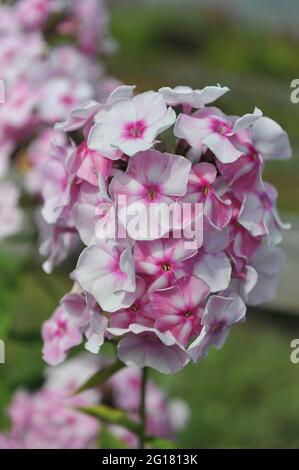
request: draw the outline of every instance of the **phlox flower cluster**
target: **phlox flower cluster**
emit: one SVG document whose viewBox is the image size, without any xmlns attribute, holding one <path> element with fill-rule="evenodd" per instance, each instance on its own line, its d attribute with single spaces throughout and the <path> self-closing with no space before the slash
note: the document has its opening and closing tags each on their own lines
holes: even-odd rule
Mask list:
<svg viewBox="0 0 299 470">
<path fill-rule="evenodd" d="M 132 419 L 138 420 L 137 410 L 139 405 L 141 381 L 139 371 L 125 368 L 120 371 L 101 388 L 72 396 L 73 392 L 105 363 L 104 359 L 99 357 L 95 358 L 83 355 L 71 360 L 60 366 L 46 370 L 46 380 L 42 388 L 32 393 L 22 390 L 16 390 L 8 410 L 11 423 L 11 428 L 9 432 L 0 434 L 0 449 L 75 449 L 98 448 L 101 438 L 101 421 L 76 410 L 77 407 L 93 406 L 100 403 L 114 406 L 124 410 Z M 150 436 L 164 438 L 175 439 L 175 432 L 179 431 L 186 425 L 190 411 L 183 400 L 168 400 L 166 395 L 151 381 L 147 384 L 147 431 Z M 138 443 L 135 434 L 119 426 L 111 425 L 107 429 L 127 447 L 136 447 Z"/>
<path fill-rule="evenodd" d="M 17 167 L 26 170 L 25 183 L 26 188 L 30 193 L 39 194 L 43 183 L 41 169 L 50 152 L 52 139 L 60 143 L 61 136 L 52 129 L 55 122 L 64 119 L 75 106 L 84 101 L 105 96 L 115 87 L 115 81 L 105 77 L 103 68 L 98 59 L 100 53 L 112 51 L 113 43 L 108 34 L 108 18 L 102 0 L 87 0 L 83 2 L 72 0 L 19 0 L 13 3 L 0 6 L 0 71 L 1 86 L 0 109 L 0 179 L 6 177 L 11 168 L 12 161 L 17 163 Z M 20 220 L 19 209 L 15 203 L 13 220 L 11 224 L 0 214 L 1 225 L 6 223 L 8 235 L 14 233 L 19 229 L 20 223 L 15 223 L 16 219 Z M 17 192 L 14 184 L 10 182 L 11 187 Z M 69 41 L 73 37 L 73 44 Z"/>
<path fill-rule="evenodd" d="M 68 254 L 79 236 L 85 246 L 71 275 L 74 282 L 73 290 L 65 296 L 51 318 L 42 327 L 44 359 L 51 364 L 58 364 L 65 359 L 70 348 L 83 342 L 88 351 L 97 354 L 105 340 L 117 343 L 117 357 L 127 365 L 138 368 L 148 366 L 165 373 L 175 373 L 191 360 L 196 362 L 206 356 L 211 345 L 221 348 L 231 327 L 245 319 L 246 305 L 256 305 L 270 300 L 274 294 L 283 257 L 278 245 L 282 238 L 282 230 L 289 227 L 281 221 L 276 206 L 277 190 L 262 178 L 267 159 L 290 159 L 291 152 L 287 134 L 279 125 L 256 108 L 243 116 L 229 116 L 211 104 L 227 92 L 229 88 L 218 85 L 196 90 L 183 86 L 136 94 L 133 86 L 122 86 L 113 91 L 105 102 L 85 104 L 72 111 L 67 120 L 55 127 L 64 132 L 65 142 L 56 146 L 45 170 L 43 217 L 51 229 L 51 236 L 42 247 L 42 253 L 51 253 L 44 266 L 48 272 Z M 144 215 L 153 204 L 180 207 L 186 204 L 201 204 L 202 210 L 199 216 L 191 215 L 186 220 L 162 219 L 160 234 L 155 237 L 143 230 Z M 193 233 L 194 243 L 190 246 L 180 228 L 192 225 L 197 217 L 201 217 L 202 238 Z M 122 236 L 103 229 L 111 226 L 111 212 L 116 213 Z M 133 220 L 139 230 L 131 231 L 132 213 L 140 203 L 143 209 Z M 125 198 L 126 208 L 118 205 L 120 198 Z M 151 224 L 160 224 L 155 218 Z"/>
</svg>

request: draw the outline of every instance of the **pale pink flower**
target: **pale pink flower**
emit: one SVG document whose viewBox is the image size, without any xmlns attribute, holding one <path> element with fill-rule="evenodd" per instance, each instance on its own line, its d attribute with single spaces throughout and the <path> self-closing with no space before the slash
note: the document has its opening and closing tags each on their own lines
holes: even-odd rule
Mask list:
<svg viewBox="0 0 299 470">
<path fill-rule="evenodd" d="M 17 19 L 24 28 L 33 29 L 38 29 L 42 28 L 53 8 L 52 8 L 55 3 L 48 0 L 19 0 L 16 4 L 16 15 Z"/>
<path fill-rule="evenodd" d="M 204 145 L 209 148 L 222 163 L 229 163 L 237 160 L 243 153 L 241 145 L 237 138 L 237 133 L 249 127 L 262 116 L 262 112 L 257 107 L 252 114 L 247 114 L 240 118 L 236 119 L 228 118 L 219 110 L 211 107 L 195 113 L 191 116 L 181 114 L 176 121 L 174 132 L 177 137 L 184 139 L 193 147 L 200 148 Z"/>
<path fill-rule="evenodd" d="M 89 295 L 83 295 L 72 291 L 61 299 L 60 303 L 68 314 L 73 325 L 79 328 L 84 334 L 87 339 L 85 345 L 85 349 L 94 354 L 98 353 L 101 347 L 104 342 L 106 329 L 108 325 L 108 318 L 103 313 L 94 298 Z"/>
<path fill-rule="evenodd" d="M 38 103 L 38 109 L 39 117 L 44 121 L 50 123 L 54 123 L 64 118 L 76 105 L 89 99 L 93 96 L 93 91 L 91 85 L 85 81 L 74 81 L 70 78 L 55 78 L 46 82 L 42 90 L 42 94 Z"/>
<path fill-rule="evenodd" d="M 177 372 L 189 362 L 189 358 L 183 346 L 179 344 L 170 331 L 163 333 L 156 329 L 135 324 L 131 324 L 128 329 L 116 328 L 109 328 L 108 331 L 115 336 L 123 336 L 118 343 L 118 358 L 129 367 L 139 368 L 146 367 L 151 367 L 163 373 L 170 374 Z"/>
<path fill-rule="evenodd" d="M 181 156 L 164 153 L 161 153 L 155 150 L 149 150 L 144 152 L 140 152 L 129 159 L 127 171 L 115 177 L 110 184 L 109 189 L 111 197 L 116 200 L 117 196 L 125 196 L 125 208 L 119 207 L 118 216 L 123 225 L 127 228 L 131 237 L 135 238 L 134 231 L 129 231 L 131 216 L 132 213 L 134 222 L 133 229 L 139 218 L 140 233 L 140 239 L 154 239 L 166 233 L 172 228 L 174 220 L 170 220 L 168 211 L 164 218 L 163 211 L 160 213 L 161 203 L 168 205 L 174 203 L 177 197 L 185 194 L 187 190 L 187 183 L 191 165 L 189 161 Z M 156 204 L 157 211 L 151 210 L 153 204 Z M 148 216 L 149 214 L 151 227 L 147 225 Z"/>
<path fill-rule="evenodd" d="M 188 261 L 197 254 L 197 249 L 186 248 L 185 239 L 158 239 L 160 240 L 136 242 L 133 251 L 137 273 L 144 276 L 149 276 L 149 279 L 153 282 L 150 287 L 150 291 L 157 289 L 169 287 L 178 278 L 191 272 L 190 265 Z"/>
<path fill-rule="evenodd" d="M 53 144 L 55 143 L 62 147 L 66 146 L 66 139 L 65 135 L 50 128 L 46 128 L 40 133 L 36 139 L 32 141 L 27 150 L 26 155 L 31 165 L 30 169 L 25 173 L 25 182 L 27 191 L 34 194 L 40 194 L 44 185 L 48 183 L 45 179 L 44 165 L 49 161 Z"/>
<path fill-rule="evenodd" d="M 151 295 L 152 305 L 152 314 L 156 319 L 155 326 L 158 330 L 163 332 L 170 331 L 180 344 L 186 346 L 192 338 L 198 336 L 201 330 L 201 319 L 203 315 L 205 305 L 205 301 L 210 292 L 209 286 L 203 281 L 195 276 L 188 276 L 178 279 L 175 284 L 171 287 L 153 292 Z"/>
<path fill-rule="evenodd" d="M 154 327 L 154 320 L 151 314 L 151 305 L 147 290 L 147 284 L 143 278 L 139 276 L 136 276 L 136 297 L 133 304 L 127 308 L 119 310 L 113 313 L 110 317 L 109 325 L 114 328 L 128 328 L 130 324 L 135 323 L 145 326 L 150 327 Z"/>
<path fill-rule="evenodd" d="M 126 99 L 120 100 L 114 103 L 107 109 L 100 110 L 94 117 L 95 123 L 89 134 L 88 145 L 91 149 L 97 150 L 108 158 L 114 159 L 118 159 L 122 153 L 131 156 L 142 150 L 146 150 L 152 147 L 157 136 L 172 125 L 175 121 L 176 116 L 174 111 L 167 107 L 163 98 L 159 93 L 152 91 L 137 95 L 131 99 Z"/>
<path fill-rule="evenodd" d="M 231 215 L 230 200 L 223 200 L 217 193 L 217 171 L 214 165 L 204 162 L 193 165 L 189 177 L 187 193 L 181 200 L 185 202 L 204 203 L 204 214 L 212 225 L 219 229 L 222 229 L 228 225 Z"/>
<path fill-rule="evenodd" d="M 262 189 L 259 193 L 250 192 L 244 194 L 243 202 L 238 219 L 239 223 L 243 226 L 254 236 L 262 236 L 266 235 L 270 243 L 277 244 L 282 240 L 281 230 L 290 228 L 290 224 L 284 224 L 280 219 L 276 206 L 276 201 L 278 194 L 274 186 L 268 183 L 264 183 Z"/>
<path fill-rule="evenodd" d="M 80 255 L 74 275 L 77 281 L 84 290 L 94 296 L 104 311 L 113 312 L 123 308 L 129 307 L 135 301 L 135 291 L 136 287 L 135 280 L 135 269 L 134 262 L 130 246 L 124 242 L 123 243 L 110 240 L 105 241 L 98 241 L 97 245 L 92 245 L 84 250 Z"/>
<path fill-rule="evenodd" d="M 43 359 L 49 364 L 56 365 L 64 361 L 69 350 L 82 342 L 82 333 L 78 327 L 73 324 L 63 306 L 59 306 L 55 311 L 51 318 L 44 323 L 42 327 L 42 334 L 44 342 L 43 351 Z"/>
<path fill-rule="evenodd" d="M 44 177 L 45 183 L 42 190 L 44 205 L 42 210 L 42 214 L 47 223 L 55 223 L 61 215 L 65 207 L 70 203 L 72 195 L 72 188 L 73 178 L 71 174 L 71 167 L 70 163 L 74 157 L 76 150 L 72 147 L 59 146 L 58 144 L 52 145 L 52 156 L 46 163 L 44 169 Z"/>
<path fill-rule="evenodd" d="M 225 291 L 221 294 L 212 296 L 208 301 L 202 320 L 202 329 L 199 336 L 189 347 L 188 351 L 192 360 L 196 362 L 207 355 L 208 350 L 211 345 L 213 345 L 218 348 L 222 347 L 228 335 L 231 326 L 245 319 L 246 307 L 240 296 L 238 296 L 234 291 Z"/>
</svg>

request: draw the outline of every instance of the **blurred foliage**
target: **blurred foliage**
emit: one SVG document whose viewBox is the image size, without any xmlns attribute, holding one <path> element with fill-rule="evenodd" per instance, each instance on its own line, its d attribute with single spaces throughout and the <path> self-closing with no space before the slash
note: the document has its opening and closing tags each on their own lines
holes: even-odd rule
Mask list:
<svg viewBox="0 0 299 470">
<path fill-rule="evenodd" d="M 257 27 L 240 18 L 236 18 L 229 8 L 217 9 L 203 9 L 196 6 L 185 8 L 175 5 L 170 8 L 164 5 L 146 6 L 134 1 L 134 5 L 117 6 L 113 12 L 112 21 L 112 30 L 121 47 L 121 53 L 108 59 L 108 72 L 127 83 L 137 85 L 139 90 L 156 89 L 162 86 L 184 84 L 199 88 L 209 84 L 221 83 L 230 87 L 232 91 L 217 102 L 227 113 L 242 114 L 253 110 L 255 105 L 261 108 L 265 114 L 278 121 L 289 133 L 294 152 L 293 159 L 288 162 L 271 162 L 266 164 L 266 179 L 276 185 L 280 193 L 279 208 L 292 211 L 299 211 L 299 134 L 298 130 L 299 114 L 299 106 L 290 102 L 290 82 L 295 78 L 299 78 L 299 40 L 287 31 L 276 32 L 261 26 Z"/>
</svg>

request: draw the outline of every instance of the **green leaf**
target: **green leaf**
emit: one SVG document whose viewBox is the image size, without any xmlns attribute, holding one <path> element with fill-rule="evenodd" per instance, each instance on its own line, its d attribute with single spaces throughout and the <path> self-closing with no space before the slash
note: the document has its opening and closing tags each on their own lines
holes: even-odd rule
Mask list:
<svg viewBox="0 0 299 470">
<path fill-rule="evenodd" d="M 151 448 L 156 449 L 175 449 L 176 447 L 175 443 L 172 441 L 166 439 L 160 438 L 148 437 L 147 439 L 146 437 L 146 442 L 149 444 Z"/>
<path fill-rule="evenodd" d="M 128 448 L 124 441 L 123 441 L 112 433 L 107 427 L 107 426 L 102 425 L 101 428 L 99 438 L 99 448 L 102 449 L 124 449 Z"/>
<path fill-rule="evenodd" d="M 103 385 L 110 377 L 124 367 L 123 363 L 119 361 L 116 361 L 116 362 L 102 369 L 85 382 L 78 390 L 74 392 L 74 396 L 75 395 L 82 392 L 86 390 L 94 387 Z"/>
<path fill-rule="evenodd" d="M 104 405 L 97 405 L 90 407 L 81 407 L 75 408 L 80 411 L 100 419 L 105 423 L 119 425 L 124 427 L 136 434 L 139 434 L 141 430 L 140 424 L 135 422 L 130 419 L 124 411 L 117 409 Z"/>
</svg>

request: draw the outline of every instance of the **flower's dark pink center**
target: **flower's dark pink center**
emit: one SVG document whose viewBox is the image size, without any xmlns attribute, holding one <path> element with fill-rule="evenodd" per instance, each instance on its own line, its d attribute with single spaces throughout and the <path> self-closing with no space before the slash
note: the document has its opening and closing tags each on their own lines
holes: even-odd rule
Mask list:
<svg viewBox="0 0 299 470">
<path fill-rule="evenodd" d="M 226 122 L 218 120 L 219 119 L 213 119 L 212 122 L 212 130 L 216 133 L 222 135 L 226 135 L 230 133 L 231 133 L 232 129 Z"/>
<path fill-rule="evenodd" d="M 157 196 L 157 191 L 153 189 L 149 189 L 151 190 L 148 190 L 147 195 L 150 200 L 155 200 Z"/>
<path fill-rule="evenodd" d="M 256 149 L 252 148 L 250 153 L 249 155 L 251 159 L 251 160 L 255 161 L 259 161 L 259 155 Z"/>
<path fill-rule="evenodd" d="M 221 321 L 215 322 L 210 326 L 209 330 L 209 334 L 219 334 L 223 329 L 225 325 L 226 324 L 224 320 L 219 320 Z"/>
<path fill-rule="evenodd" d="M 261 199 L 263 205 L 266 210 L 270 210 L 272 207 L 272 203 L 270 199 L 266 193 L 264 193 L 260 195 Z"/>
<path fill-rule="evenodd" d="M 162 265 L 162 270 L 165 272 L 169 272 L 171 269 L 171 267 L 169 263 L 168 262 L 164 262 Z"/>
<path fill-rule="evenodd" d="M 127 138 L 135 139 L 142 138 L 146 129 L 146 125 L 144 121 L 145 120 L 137 120 L 139 121 L 132 122 L 125 125 L 124 132 L 124 136 Z"/>
<path fill-rule="evenodd" d="M 193 312 L 189 310 L 185 312 L 184 315 L 187 319 L 188 318 L 191 317 L 193 313 L 191 313 Z"/>
<path fill-rule="evenodd" d="M 68 106 L 72 106 L 76 104 L 76 102 L 73 96 L 69 94 L 65 94 L 60 97 L 60 102 L 65 105 Z"/>
<path fill-rule="evenodd" d="M 131 305 L 131 310 L 134 310 L 132 311 L 137 312 L 139 309 L 139 307 L 137 303 L 136 302 Z"/>
<path fill-rule="evenodd" d="M 57 323 L 56 337 L 57 336 L 63 336 L 67 331 L 67 324 L 65 320 L 60 319 Z"/>
</svg>

